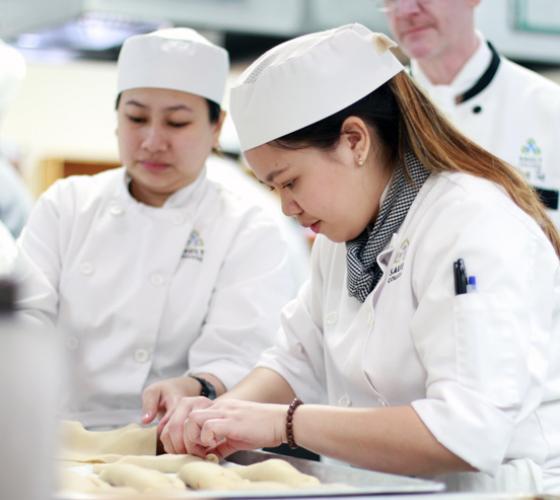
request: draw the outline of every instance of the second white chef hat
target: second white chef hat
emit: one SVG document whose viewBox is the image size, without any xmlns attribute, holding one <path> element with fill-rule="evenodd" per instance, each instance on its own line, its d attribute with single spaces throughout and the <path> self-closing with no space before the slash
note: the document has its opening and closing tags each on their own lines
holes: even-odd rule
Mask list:
<svg viewBox="0 0 560 500">
<path fill-rule="evenodd" d="M 118 93 L 128 89 L 145 87 L 178 90 L 198 95 L 220 104 L 223 98 L 229 67 L 229 58 L 226 50 L 213 44 L 197 32 L 189 28 L 168 28 L 145 34 L 132 36 L 125 40 L 119 56 L 118 65 Z"/>
<path fill-rule="evenodd" d="M 397 45 L 384 35 L 373 32 L 361 24 L 352 24 L 325 31 L 304 35 L 281 44 L 262 55 L 242 74 L 240 81 L 231 91 L 231 114 L 238 133 L 242 151 L 254 148 L 323 119 L 341 110 L 367 95 L 404 69 L 402 65 L 389 49 Z"/>
</svg>

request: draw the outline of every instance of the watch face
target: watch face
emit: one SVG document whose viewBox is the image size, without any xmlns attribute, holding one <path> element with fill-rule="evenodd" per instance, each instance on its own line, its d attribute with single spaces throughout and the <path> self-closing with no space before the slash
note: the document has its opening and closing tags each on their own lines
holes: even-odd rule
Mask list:
<svg viewBox="0 0 560 500">
<path fill-rule="evenodd" d="M 201 388 L 200 395 L 209 399 L 214 399 L 217 397 L 216 390 L 213 384 L 201 377 L 191 376 L 193 378 L 197 380 L 201 384 Z"/>
<path fill-rule="evenodd" d="M 204 388 L 206 393 L 206 394 L 203 395 L 211 400 L 216 399 L 216 391 L 214 385 L 207 381 L 205 381 L 206 383 Z"/>
</svg>

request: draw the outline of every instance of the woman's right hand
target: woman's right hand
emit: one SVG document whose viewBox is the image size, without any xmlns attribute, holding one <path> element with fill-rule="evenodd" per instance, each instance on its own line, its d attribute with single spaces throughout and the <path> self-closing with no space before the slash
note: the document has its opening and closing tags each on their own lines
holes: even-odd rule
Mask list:
<svg viewBox="0 0 560 500">
<path fill-rule="evenodd" d="M 280 445 L 284 440 L 287 405 L 259 403 L 234 399 L 218 399 L 208 406 L 191 407 L 188 419 L 174 429 L 182 434 L 175 438 L 183 443 L 188 453 L 204 457 L 209 453 L 213 453 L 222 459 L 237 451 L 276 446 Z"/>
<path fill-rule="evenodd" d="M 187 442 L 185 433 L 185 429 L 188 422 L 189 416 L 193 410 L 204 409 L 209 407 L 214 403 L 210 399 L 200 396 L 196 397 L 186 397 L 181 399 L 176 405 L 173 411 L 167 417 L 166 422 L 160 434 L 160 440 L 163 445 L 164 449 L 167 453 L 183 454 L 188 453 L 204 457 L 208 452 L 206 448 L 197 444 L 190 442 L 187 450 Z"/>
</svg>

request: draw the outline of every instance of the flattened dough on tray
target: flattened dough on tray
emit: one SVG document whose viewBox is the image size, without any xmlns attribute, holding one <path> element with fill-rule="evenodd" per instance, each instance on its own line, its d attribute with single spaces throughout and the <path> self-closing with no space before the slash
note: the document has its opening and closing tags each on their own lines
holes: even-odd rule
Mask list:
<svg viewBox="0 0 560 500">
<path fill-rule="evenodd" d="M 96 474 L 87 474 L 79 473 L 65 468 L 60 470 L 59 475 L 59 492 L 73 494 L 77 493 L 101 495 L 105 494 L 118 495 L 136 494 L 138 492 L 131 488 L 126 488 L 114 487 L 102 480 Z"/>
<path fill-rule="evenodd" d="M 87 431 L 80 422 L 72 421 L 62 421 L 60 428 L 61 442 L 62 444 L 58 454 L 59 460 L 93 463 L 107 463 L 116 461 L 123 455 L 150 455 L 155 456 L 157 441 L 157 427 L 144 428 L 132 423 L 125 427 L 107 431 Z"/>
</svg>

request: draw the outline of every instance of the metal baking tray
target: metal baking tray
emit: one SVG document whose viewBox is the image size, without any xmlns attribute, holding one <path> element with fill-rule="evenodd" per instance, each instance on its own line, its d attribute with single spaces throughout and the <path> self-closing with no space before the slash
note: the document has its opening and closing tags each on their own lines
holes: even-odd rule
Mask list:
<svg viewBox="0 0 560 500">
<path fill-rule="evenodd" d="M 171 495 L 155 495 L 138 494 L 138 498 L 144 500 L 171 498 L 176 499 L 188 498 L 215 499 L 244 498 L 257 499 L 287 498 L 350 497 L 358 496 L 430 493 L 444 491 L 444 484 L 439 482 L 371 471 L 342 465 L 334 465 L 262 451 L 239 451 L 230 456 L 223 463 L 224 467 L 229 464 L 248 465 L 272 458 L 280 458 L 290 463 L 301 472 L 315 476 L 324 484 L 319 488 L 280 491 L 258 490 L 245 491 L 187 490 L 184 494 L 178 493 Z M 110 496 L 90 495 L 72 496 L 59 494 L 54 496 L 52 500 L 111 499 L 118 500 L 119 497 Z"/>
<path fill-rule="evenodd" d="M 227 497 L 266 498 L 297 497 L 301 498 L 306 497 L 358 496 L 403 493 L 430 493 L 444 491 L 444 484 L 434 481 L 378 472 L 342 465 L 335 465 L 261 451 L 240 451 L 228 457 L 227 461 L 241 465 L 248 465 L 272 458 L 280 458 L 290 463 L 301 472 L 315 476 L 324 484 L 334 484 L 326 488 L 289 491 L 262 492 L 258 491 L 243 492 L 228 492 Z M 207 492 L 213 493 L 215 498 L 217 492 Z"/>
</svg>

